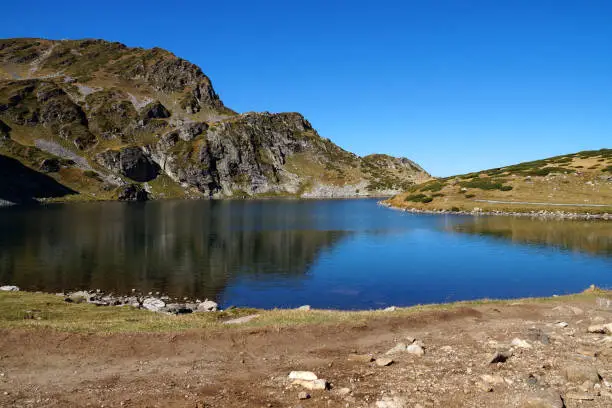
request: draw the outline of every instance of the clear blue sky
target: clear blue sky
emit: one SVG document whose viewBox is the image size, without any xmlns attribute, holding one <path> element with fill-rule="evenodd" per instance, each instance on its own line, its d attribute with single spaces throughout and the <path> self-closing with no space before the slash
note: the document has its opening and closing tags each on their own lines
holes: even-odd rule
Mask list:
<svg viewBox="0 0 612 408">
<path fill-rule="evenodd" d="M 377 152 L 410 157 L 435 175 L 449 175 L 581 150 L 612 147 L 612 1 L 519 0 L 323 1 L 103 1 L 5 1 L 0 18 L 0 37 L 101 38 L 122 42 L 130 46 L 162 47 L 201 66 L 227 106 L 239 111 L 300 111 L 323 136 L 360 155 Z"/>
</svg>

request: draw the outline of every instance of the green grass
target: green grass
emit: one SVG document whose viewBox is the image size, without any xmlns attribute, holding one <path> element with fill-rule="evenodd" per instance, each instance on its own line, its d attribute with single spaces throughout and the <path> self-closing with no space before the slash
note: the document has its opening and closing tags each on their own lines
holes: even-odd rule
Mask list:
<svg viewBox="0 0 612 408">
<path fill-rule="evenodd" d="M 414 194 L 410 195 L 405 198 L 405 201 L 415 202 L 426 203 L 433 201 L 433 198 L 427 195 L 421 193 L 419 194 Z"/>
<path fill-rule="evenodd" d="M 466 188 L 473 188 L 485 190 L 497 190 L 508 191 L 507 188 L 510 186 L 504 186 L 502 181 L 494 180 L 496 179 L 482 178 L 478 178 L 468 181 L 464 181 L 459 183 L 460 186 Z"/>
<path fill-rule="evenodd" d="M 259 317 L 239 326 L 267 326 L 271 327 L 318 324 L 336 324 L 346 322 L 366 321 L 370 319 L 406 316 L 425 311 L 451 310 L 457 307 L 476 306 L 485 304 L 538 303 L 553 301 L 560 302 L 570 300 L 587 300 L 602 296 L 611 297 L 612 291 L 596 290 L 561 297 L 501 300 L 492 300 L 488 299 L 442 304 L 420 305 L 398 309 L 392 313 L 379 310 L 353 311 L 278 309 L 270 310 L 242 309 L 238 308 L 220 312 L 198 313 L 177 316 L 158 313 L 127 307 L 99 307 L 89 304 L 66 303 L 61 296 L 27 292 L 0 292 L 0 329 L 50 329 L 69 332 L 106 333 L 129 332 L 173 332 L 192 329 L 217 329 L 230 330 L 236 327 L 221 324 L 224 320 L 258 313 Z"/>
</svg>

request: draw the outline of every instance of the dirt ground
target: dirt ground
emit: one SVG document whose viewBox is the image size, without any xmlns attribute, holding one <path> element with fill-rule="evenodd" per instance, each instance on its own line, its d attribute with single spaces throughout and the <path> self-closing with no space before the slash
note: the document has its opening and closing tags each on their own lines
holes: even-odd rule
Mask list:
<svg viewBox="0 0 612 408">
<path fill-rule="evenodd" d="M 418 407 L 563 407 L 562 397 L 566 407 L 612 407 L 612 335 L 586 332 L 590 325 L 612 323 L 612 306 L 591 300 L 528 302 L 459 306 L 449 311 L 423 311 L 410 316 L 394 317 L 394 311 L 364 323 L 300 326 L 284 328 L 255 328 L 241 327 L 213 330 L 193 330 L 170 334 L 81 334 L 44 330 L 5 329 L 0 331 L 0 407 L 11 407 L 375 407 L 379 408 Z M 328 390 L 307 390 L 291 383 L 287 376 L 291 370 L 309 370 L 330 383 Z M 422 357 L 405 351 L 385 356 L 386 352 L 400 342 L 411 344 L 412 338 L 425 349 Z M 392 357 L 393 364 L 382 367 L 351 354 Z M 512 349 L 512 355 L 505 362 L 489 363 L 496 351 Z M 510 344 L 514 338 L 525 341 L 522 347 Z M 297 396 L 305 390 L 311 398 L 300 400 Z"/>
</svg>

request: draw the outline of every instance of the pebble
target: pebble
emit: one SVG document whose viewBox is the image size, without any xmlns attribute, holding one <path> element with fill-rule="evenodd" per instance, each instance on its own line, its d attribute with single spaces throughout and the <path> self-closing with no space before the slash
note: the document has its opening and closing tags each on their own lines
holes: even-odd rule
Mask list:
<svg viewBox="0 0 612 408">
<path fill-rule="evenodd" d="M 411 354 L 421 356 L 425 354 L 424 350 L 420 345 L 416 344 L 410 344 L 406 349 L 407 352 Z"/>
<path fill-rule="evenodd" d="M 376 361 L 376 365 L 381 367 L 390 365 L 394 362 L 393 359 L 389 358 L 381 357 L 383 358 L 377 358 Z"/>
<path fill-rule="evenodd" d="M 514 338 L 511 343 L 511 345 L 512 345 L 519 348 L 530 349 L 532 348 L 532 345 L 525 340 L 523 340 L 518 338 Z"/>
<path fill-rule="evenodd" d="M 352 361 L 365 363 L 369 363 L 373 361 L 374 359 L 371 355 L 363 354 L 352 354 L 348 356 L 348 361 Z"/>
<path fill-rule="evenodd" d="M 569 326 L 570 325 L 566 322 L 563 321 L 559 322 L 558 322 L 554 325 L 561 328 L 565 328 Z"/>
<path fill-rule="evenodd" d="M 313 381 L 318 379 L 317 375 L 312 372 L 308 371 L 291 371 L 288 377 L 289 379 L 298 380 Z"/>
<path fill-rule="evenodd" d="M 298 394 L 298 399 L 301 400 L 305 400 L 310 398 L 311 396 L 307 392 L 303 391 Z"/>
<path fill-rule="evenodd" d="M 402 342 L 399 343 L 391 349 L 386 352 L 387 355 L 395 354 L 400 352 L 407 351 L 407 347 L 405 343 L 401 343 Z"/>
<path fill-rule="evenodd" d="M 327 389 L 328 385 L 327 381 L 323 379 L 307 380 L 297 379 L 292 382 L 292 384 L 297 385 L 299 385 L 307 389 L 312 390 L 323 390 Z"/>
<path fill-rule="evenodd" d="M 489 364 L 502 363 L 506 362 L 513 354 L 514 353 L 510 350 L 507 350 L 503 351 L 499 351 L 495 353 L 491 359 L 490 358 Z"/>
</svg>

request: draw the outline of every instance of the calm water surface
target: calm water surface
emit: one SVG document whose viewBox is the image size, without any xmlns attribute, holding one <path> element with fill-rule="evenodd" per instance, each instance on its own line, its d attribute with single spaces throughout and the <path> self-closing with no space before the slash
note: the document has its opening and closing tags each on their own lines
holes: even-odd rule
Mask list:
<svg viewBox="0 0 612 408">
<path fill-rule="evenodd" d="M 308 304 L 317 307 L 348 309 L 368 308 L 481 298 L 502 298 L 559 294 L 583 290 L 592 283 L 605 287 L 612 287 L 612 222 L 546 221 L 521 218 L 414 215 L 379 207 L 374 200 L 337 200 L 303 201 L 270 200 L 266 201 L 166 201 L 143 203 L 109 203 L 71 204 L 0 209 L 0 284 L 16 284 L 24 289 L 54 292 L 82 288 L 127 293 L 133 288 L 144 292 L 157 291 L 174 296 L 217 299 L 223 306 L 292 307 Z"/>
</svg>

